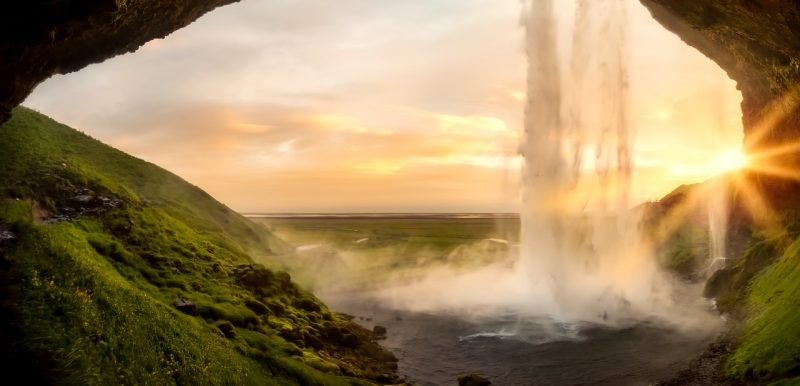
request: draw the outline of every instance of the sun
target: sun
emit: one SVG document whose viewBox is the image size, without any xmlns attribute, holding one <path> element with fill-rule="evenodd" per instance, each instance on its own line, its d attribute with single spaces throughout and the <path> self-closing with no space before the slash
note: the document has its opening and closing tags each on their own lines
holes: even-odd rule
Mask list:
<svg viewBox="0 0 800 386">
<path fill-rule="evenodd" d="M 710 167 L 716 174 L 720 174 L 737 170 L 747 167 L 749 162 L 748 157 L 739 149 L 727 149 L 717 153 L 715 158 L 711 161 Z"/>
</svg>

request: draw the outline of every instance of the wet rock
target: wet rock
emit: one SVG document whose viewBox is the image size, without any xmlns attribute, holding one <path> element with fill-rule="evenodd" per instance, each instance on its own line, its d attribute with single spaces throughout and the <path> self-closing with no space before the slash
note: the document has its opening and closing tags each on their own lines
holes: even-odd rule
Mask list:
<svg viewBox="0 0 800 386">
<path fill-rule="evenodd" d="M 459 386 L 487 386 L 492 385 L 492 382 L 482 376 L 478 374 L 471 374 L 458 377 L 458 382 Z"/>
<path fill-rule="evenodd" d="M 341 346 L 346 347 L 357 347 L 359 344 L 359 340 L 357 336 L 353 334 L 349 333 L 343 333 L 342 335 L 341 342 Z"/>
<path fill-rule="evenodd" d="M 396 384 L 401 383 L 401 380 L 397 375 L 389 373 L 385 373 L 387 374 L 381 374 L 376 377 L 375 380 L 383 384 Z"/>
<path fill-rule="evenodd" d="M 337 345 L 341 345 L 343 338 L 343 333 L 341 329 L 332 323 L 328 322 L 323 324 L 323 328 L 322 333 L 326 340 L 332 343 Z"/>
<path fill-rule="evenodd" d="M 338 316 L 343 319 L 349 321 L 351 321 L 355 319 L 355 316 L 349 314 L 343 313 L 337 313 Z"/>
<path fill-rule="evenodd" d="M 386 327 L 379 325 L 375 325 L 373 328 L 373 332 L 378 339 L 385 339 L 387 334 L 387 330 Z"/>
<path fill-rule="evenodd" d="M 173 306 L 180 311 L 187 314 L 194 314 L 196 309 L 196 305 L 191 301 L 184 298 L 180 298 L 173 302 Z"/>
</svg>

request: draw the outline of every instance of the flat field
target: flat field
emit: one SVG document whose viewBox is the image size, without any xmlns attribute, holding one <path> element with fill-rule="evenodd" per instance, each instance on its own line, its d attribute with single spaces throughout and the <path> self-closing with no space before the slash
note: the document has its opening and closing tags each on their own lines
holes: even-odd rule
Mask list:
<svg viewBox="0 0 800 386">
<path fill-rule="evenodd" d="M 425 270 L 439 267 L 466 268 L 492 263 L 509 257 L 519 240 L 519 218 L 509 215 L 383 215 L 354 216 L 250 217 L 254 221 L 264 224 L 275 234 L 295 247 L 294 253 L 284 256 L 281 263 L 298 281 L 311 289 L 327 289 L 331 286 L 350 289 L 380 284 L 381 280 L 387 280 L 391 271 L 393 279 L 400 276 L 410 280 Z"/>
</svg>

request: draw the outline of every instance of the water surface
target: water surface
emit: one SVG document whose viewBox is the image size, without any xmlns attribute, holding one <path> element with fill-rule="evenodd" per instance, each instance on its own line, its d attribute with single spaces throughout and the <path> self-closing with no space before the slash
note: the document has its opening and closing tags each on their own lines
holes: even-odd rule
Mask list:
<svg viewBox="0 0 800 386">
<path fill-rule="evenodd" d="M 329 299 L 332 308 L 356 316 L 356 321 L 370 328 L 376 324 L 388 327 L 387 339 L 382 342 L 400 359 L 399 374 L 417 385 L 453 385 L 460 374 L 481 373 L 498 385 L 647 385 L 669 378 L 683 368 L 709 344 L 714 334 L 699 335 L 681 332 L 652 323 L 641 322 L 626 328 L 612 328 L 587 324 L 562 324 L 546 318 L 519 317 L 512 314 L 478 318 L 446 313 L 420 313 L 390 309 L 365 298 Z"/>
</svg>

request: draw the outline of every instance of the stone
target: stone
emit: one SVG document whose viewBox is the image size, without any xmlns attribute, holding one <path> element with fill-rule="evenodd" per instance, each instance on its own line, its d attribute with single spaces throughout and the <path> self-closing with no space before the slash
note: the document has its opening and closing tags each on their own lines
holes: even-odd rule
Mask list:
<svg viewBox="0 0 800 386">
<path fill-rule="evenodd" d="M 9 1 L 0 3 L 0 64 L 0 123 L 5 122 L 10 116 L 11 109 L 23 101 L 36 85 L 55 74 L 65 74 L 118 55 L 134 51 L 150 40 L 164 37 L 170 33 L 189 24 L 205 13 L 219 6 L 232 3 L 239 0 L 204 0 L 93 1 L 79 2 L 68 0 L 28 0 L 24 1 Z"/>
<path fill-rule="evenodd" d="M 196 309 L 196 305 L 191 301 L 184 298 L 180 298 L 173 302 L 173 306 L 180 311 L 187 314 L 194 314 Z"/>
<path fill-rule="evenodd" d="M 235 327 L 229 322 L 227 320 L 216 325 L 217 329 L 227 338 L 231 338 L 235 337 L 236 333 L 235 332 Z"/>
<path fill-rule="evenodd" d="M 313 300 L 308 298 L 300 298 L 295 304 L 296 307 L 303 310 L 311 312 L 318 312 L 322 310 L 319 304 Z"/>
<path fill-rule="evenodd" d="M 458 386 L 487 386 L 492 385 L 492 382 L 482 376 L 478 374 L 471 374 L 458 377 Z"/>
<path fill-rule="evenodd" d="M 373 333 L 378 337 L 385 337 L 387 333 L 387 331 L 386 327 L 379 325 L 375 325 L 373 328 Z"/>
<path fill-rule="evenodd" d="M 266 305 L 258 301 L 249 299 L 245 301 L 246 308 L 247 307 L 248 308 L 258 315 L 263 315 L 268 314 L 270 310 L 269 309 Z"/>
<path fill-rule="evenodd" d="M 794 0 L 755 1 L 747 0 L 710 1 L 683 0 L 640 0 L 649 10 L 654 19 L 681 38 L 686 43 L 699 51 L 718 64 L 737 85 L 742 94 L 742 122 L 744 126 L 745 142 L 751 151 L 795 141 L 800 137 L 798 130 L 800 126 L 800 91 L 796 86 L 800 81 L 800 36 L 796 33 L 800 28 L 800 9 Z M 760 123 L 765 114 L 769 114 L 771 109 L 780 111 L 782 118 L 769 125 L 768 134 L 758 132 L 764 129 Z M 795 150 L 781 155 L 780 165 L 800 164 L 800 151 Z"/>
</svg>

